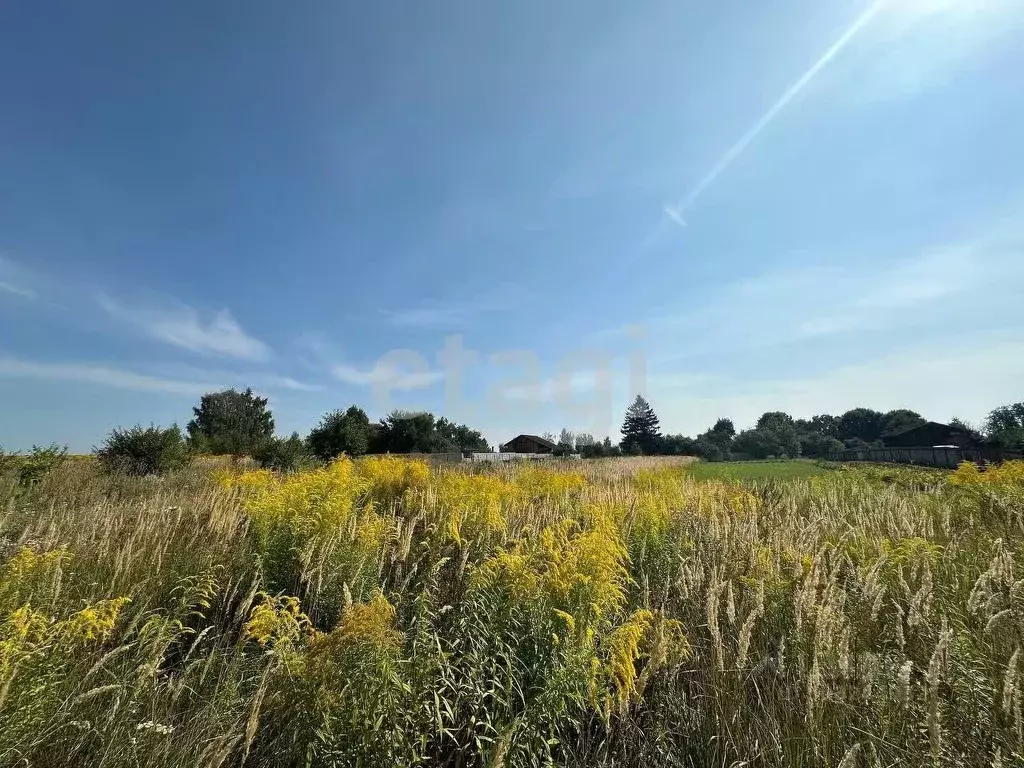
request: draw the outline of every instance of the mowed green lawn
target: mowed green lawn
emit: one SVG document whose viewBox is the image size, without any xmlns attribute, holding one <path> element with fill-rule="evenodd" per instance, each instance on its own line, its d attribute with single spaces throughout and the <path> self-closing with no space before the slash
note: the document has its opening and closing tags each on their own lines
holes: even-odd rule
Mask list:
<svg viewBox="0 0 1024 768">
<path fill-rule="evenodd" d="M 686 471 L 698 479 L 737 480 L 794 479 L 826 474 L 830 471 L 811 460 L 768 460 L 764 461 L 713 462 L 698 461 L 687 466 Z"/>
</svg>

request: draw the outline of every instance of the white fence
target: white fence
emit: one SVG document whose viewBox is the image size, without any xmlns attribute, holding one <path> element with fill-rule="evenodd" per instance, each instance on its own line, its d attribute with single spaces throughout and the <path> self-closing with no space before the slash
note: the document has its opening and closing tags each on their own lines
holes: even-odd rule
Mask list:
<svg viewBox="0 0 1024 768">
<path fill-rule="evenodd" d="M 470 460 L 474 462 L 497 462 L 523 460 L 549 460 L 555 458 L 551 453 L 527 453 L 505 452 L 476 452 L 471 454 Z M 566 457 L 572 459 L 578 459 L 581 457 L 577 453 Z"/>
<path fill-rule="evenodd" d="M 392 456 L 424 460 L 434 464 L 443 464 L 469 462 L 503 462 L 521 460 L 550 460 L 556 458 L 552 454 L 540 453 L 490 452 L 446 452 L 444 453 L 407 453 L 385 454 L 367 454 L 379 456 Z M 580 459 L 580 454 L 572 454 L 563 458 L 572 459 Z"/>
</svg>

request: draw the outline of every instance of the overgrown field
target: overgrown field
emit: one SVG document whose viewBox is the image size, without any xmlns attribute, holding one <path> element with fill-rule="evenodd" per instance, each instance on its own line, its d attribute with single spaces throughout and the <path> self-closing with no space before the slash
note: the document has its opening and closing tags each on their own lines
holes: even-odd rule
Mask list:
<svg viewBox="0 0 1024 768">
<path fill-rule="evenodd" d="M 1024 464 L 982 474 L 967 466 L 953 475 L 900 469 L 845 468 L 809 477 L 739 481 L 699 478 L 672 460 L 621 459 L 586 463 L 437 469 L 398 458 L 369 458 L 288 477 L 202 465 L 166 479 L 104 477 L 91 462 L 69 462 L 27 485 L 0 478 L 0 766 L 533 766 L 769 766 L 1016 765 L 1022 762 L 1024 606 Z"/>
</svg>

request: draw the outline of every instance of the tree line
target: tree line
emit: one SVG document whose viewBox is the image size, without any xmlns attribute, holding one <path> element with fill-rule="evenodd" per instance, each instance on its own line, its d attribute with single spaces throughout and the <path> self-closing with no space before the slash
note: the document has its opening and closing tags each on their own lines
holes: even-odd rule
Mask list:
<svg viewBox="0 0 1024 768">
<path fill-rule="evenodd" d="M 752 428 L 737 432 L 732 420 L 720 417 L 708 431 L 693 437 L 661 433 L 658 418 L 649 402 L 639 395 L 627 410 L 621 431 L 620 451 L 625 454 L 670 455 L 693 455 L 712 461 L 729 459 L 738 455 L 752 458 L 822 456 L 844 450 L 883 447 L 885 438 L 926 423 L 926 418 L 908 408 L 883 412 L 859 406 L 840 415 L 822 414 L 804 420 L 780 411 L 764 413 Z M 1024 449 L 1024 402 L 997 407 L 990 412 L 981 429 L 954 418 L 949 424 L 970 433 L 977 444 L 1012 449 Z"/>
<path fill-rule="evenodd" d="M 183 433 L 178 427 L 140 426 L 114 429 L 94 454 L 110 470 L 134 474 L 158 474 L 182 465 L 196 454 L 228 454 L 236 457 L 249 456 L 264 467 L 288 470 L 330 461 L 341 455 L 358 456 L 370 453 L 490 452 L 491 448 L 481 432 L 427 412 L 395 411 L 375 422 L 357 405 L 327 413 L 307 435 L 277 436 L 268 400 L 247 390 L 230 389 L 203 395 Z M 882 447 L 886 437 L 925 423 L 921 414 L 904 408 L 885 412 L 859 407 L 839 415 L 823 414 L 802 420 L 779 410 L 763 414 L 752 428 L 737 431 L 732 420 L 720 417 L 708 430 L 694 437 L 662 433 L 659 419 L 650 403 L 639 394 L 624 414 L 620 443 L 564 429 L 557 437 L 549 432 L 543 436 L 556 445 L 555 454 L 590 458 L 629 455 L 690 455 L 713 461 L 739 457 L 751 458 L 821 456 L 847 449 Z M 954 418 L 952 424 L 970 432 L 978 444 L 1024 449 L 1024 401 L 994 408 L 979 429 Z M 22 472 L 34 477 L 36 464 L 47 467 L 65 454 L 56 446 L 47 449 L 37 448 L 21 460 Z"/>
<path fill-rule="evenodd" d="M 354 405 L 345 410 L 330 411 L 304 438 L 296 432 L 286 437 L 276 436 L 274 419 L 267 400 L 248 390 L 229 389 L 203 395 L 184 431 L 176 425 L 168 427 L 138 425 L 127 429 L 115 428 L 95 452 L 100 462 L 115 471 L 132 474 L 158 474 L 182 465 L 193 455 L 210 454 L 250 457 L 266 468 L 290 470 L 332 460 L 343 454 L 358 456 L 369 453 L 429 453 L 475 451 L 491 451 L 490 445 L 478 430 L 426 412 L 394 411 L 378 421 L 372 421 L 363 409 Z"/>
</svg>

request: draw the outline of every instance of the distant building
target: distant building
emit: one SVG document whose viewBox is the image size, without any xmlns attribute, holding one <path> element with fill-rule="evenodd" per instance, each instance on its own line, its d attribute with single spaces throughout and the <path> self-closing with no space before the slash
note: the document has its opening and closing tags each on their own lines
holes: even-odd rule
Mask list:
<svg viewBox="0 0 1024 768">
<path fill-rule="evenodd" d="M 976 441 L 970 431 L 951 425 L 933 422 L 926 423 L 892 434 L 883 437 L 883 441 L 886 447 L 923 447 L 944 446 L 971 447 L 975 445 Z"/>
<path fill-rule="evenodd" d="M 533 435 L 521 434 L 499 447 L 499 452 L 533 454 L 551 454 L 557 448 L 556 444 L 544 438 Z"/>
</svg>

